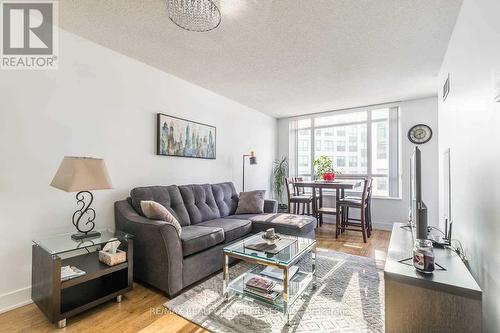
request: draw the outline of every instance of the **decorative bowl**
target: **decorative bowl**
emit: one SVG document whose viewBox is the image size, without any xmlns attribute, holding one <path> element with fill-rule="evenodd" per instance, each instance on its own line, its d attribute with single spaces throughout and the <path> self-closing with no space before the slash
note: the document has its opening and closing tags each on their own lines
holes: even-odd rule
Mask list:
<svg viewBox="0 0 500 333">
<path fill-rule="evenodd" d="M 267 244 L 271 245 L 275 243 L 277 241 L 281 239 L 281 237 L 277 234 L 275 234 L 272 238 L 268 238 L 265 234 L 261 237 L 266 241 Z"/>
</svg>

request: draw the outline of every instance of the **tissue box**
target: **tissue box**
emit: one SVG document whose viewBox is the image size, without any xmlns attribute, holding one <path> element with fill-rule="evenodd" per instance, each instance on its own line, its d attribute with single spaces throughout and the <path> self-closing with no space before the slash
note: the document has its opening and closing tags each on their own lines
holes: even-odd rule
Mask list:
<svg viewBox="0 0 500 333">
<path fill-rule="evenodd" d="M 115 254 L 105 251 L 101 250 L 100 252 L 99 250 L 99 261 L 103 262 L 109 266 L 113 266 L 124 262 L 127 260 L 126 256 L 126 252 L 121 250 L 117 250 Z"/>
</svg>

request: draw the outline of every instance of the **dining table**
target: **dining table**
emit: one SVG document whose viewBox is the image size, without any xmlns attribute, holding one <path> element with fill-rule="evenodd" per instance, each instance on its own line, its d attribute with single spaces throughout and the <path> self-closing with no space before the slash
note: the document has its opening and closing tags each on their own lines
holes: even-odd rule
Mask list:
<svg viewBox="0 0 500 333">
<path fill-rule="evenodd" d="M 317 212 L 319 207 L 323 207 L 323 190 L 325 189 L 336 190 L 336 222 L 338 226 L 340 223 L 340 218 L 341 214 L 340 209 L 338 202 L 342 197 L 343 199 L 346 190 L 351 190 L 355 189 L 359 187 L 363 184 L 363 179 L 341 179 L 337 178 L 337 179 L 329 181 L 323 180 L 317 180 L 309 181 L 305 180 L 299 181 L 295 181 L 293 185 L 300 188 L 312 188 L 312 194 L 313 198 L 312 203 L 312 208 L 314 216 L 318 218 Z M 319 225 L 322 226 L 322 219 L 320 219 Z"/>
</svg>

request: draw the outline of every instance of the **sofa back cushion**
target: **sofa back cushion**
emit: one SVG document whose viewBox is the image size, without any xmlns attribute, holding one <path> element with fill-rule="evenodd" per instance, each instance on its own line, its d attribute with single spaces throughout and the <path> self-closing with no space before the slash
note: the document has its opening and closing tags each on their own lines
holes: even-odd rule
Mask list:
<svg viewBox="0 0 500 333">
<path fill-rule="evenodd" d="M 238 206 L 235 214 L 260 214 L 264 212 L 264 205 L 265 199 L 264 201 L 265 190 L 254 190 L 256 191 L 241 192 L 239 196 Z"/>
<path fill-rule="evenodd" d="M 160 204 L 169 210 L 169 211 L 177 220 L 181 226 L 185 226 L 190 225 L 190 220 L 189 215 L 178 187 L 174 185 L 169 186 L 162 186 L 140 187 L 132 189 L 130 194 L 132 206 L 140 215 L 145 216 L 141 208 L 140 201 L 154 201 Z"/>
<path fill-rule="evenodd" d="M 221 217 L 225 217 L 234 214 L 236 210 L 238 203 L 238 195 L 232 182 L 223 182 L 225 183 L 213 184 L 212 189 L 214 197 L 220 213 Z"/>
<path fill-rule="evenodd" d="M 207 184 L 201 185 L 189 185 L 179 186 L 179 189 L 189 216 L 192 225 L 205 221 L 214 219 L 220 217 L 220 213 L 214 198 L 211 185 Z"/>
</svg>

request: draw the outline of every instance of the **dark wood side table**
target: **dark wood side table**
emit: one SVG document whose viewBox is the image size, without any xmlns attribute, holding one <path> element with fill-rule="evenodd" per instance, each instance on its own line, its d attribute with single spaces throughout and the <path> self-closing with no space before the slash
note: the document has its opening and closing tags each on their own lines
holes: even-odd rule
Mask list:
<svg viewBox="0 0 500 333">
<path fill-rule="evenodd" d="M 133 288 L 133 236 L 122 232 L 105 230 L 101 232 L 101 237 L 77 241 L 71 240 L 71 234 L 64 234 L 33 241 L 32 250 L 32 280 L 31 297 L 34 302 L 51 322 L 62 328 L 66 326 L 66 319 L 112 299 L 121 302 L 122 295 Z M 120 249 L 127 252 L 127 261 L 113 266 L 109 266 L 99 261 L 98 252 L 106 243 L 116 239 L 121 242 Z M 73 265 L 87 274 L 65 281 L 61 281 L 61 266 Z"/>
</svg>

